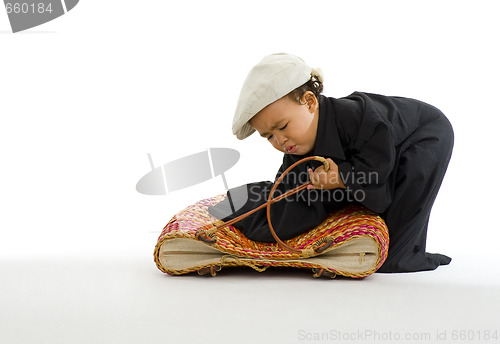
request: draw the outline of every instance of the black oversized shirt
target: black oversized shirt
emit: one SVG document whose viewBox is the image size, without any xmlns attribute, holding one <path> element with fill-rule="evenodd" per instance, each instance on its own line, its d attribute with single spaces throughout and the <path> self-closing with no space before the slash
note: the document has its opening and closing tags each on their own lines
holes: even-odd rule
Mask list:
<svg viewBox="0 0 500 344">
<path fill-rule="evenodd" d="M 414 99 L 399 97 L 392 97 L 360 92 L 355 92 L 349 96 L 339 99 L 319 96 L 319 113 L 317 134 L 313 151 L 306 155 L 297 155 L 285 154 L 277 177 L 287 168 L 297 161 L 307 156 L 320 156 L 331 159 L 339 166 L 339 172 L 346 189 L 324 190 L 304 190 L 272 205 L 271 210 L 272 223 L 278 236 L 285 240 L 296 236 L 318 225 L 333 211 L 353 202 L 359 203 L 382 215 L 391 205 L 397 186 L 396 180 L 399 158 L 403 152 L 417 140 L 427 139 L 425 133 L 420 133 L 419 129 L 443 116 L 441 112 L 433 106 Z M 248 198 L 243 206 L 231 215 L 222 219 L 226 221 L 236 217 L 266 202 L 273 182 L 260 182 L 245 185 L 229 190 L 228 195 L 235 190 L 233 199 L 244 193 L 236 192 L 246 187 Z M 234 224 L 249 238 L 258 241 L 272 242 L 275 240 L 269 232 L 265 208 Z M 321 166 L 319 162 L 315 161 L 299 165 L 289 174 L 279 186 L 274 197 L 306 182 L 307 168 Z M 227 200 L 209 209 L 211 214 L 219 218 L 221 214 L 227 214 L 229 204 Z"/>
</svg>

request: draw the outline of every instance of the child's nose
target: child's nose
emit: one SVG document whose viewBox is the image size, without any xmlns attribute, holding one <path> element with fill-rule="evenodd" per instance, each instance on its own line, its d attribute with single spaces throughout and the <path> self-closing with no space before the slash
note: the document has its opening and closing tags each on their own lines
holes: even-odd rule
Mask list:
<svg viewBox="0 0 500 344">
<path fill-rule="evenodd" d="M 284 135 L 276 135 L 275 138 L 276 136 L 276 141 L 278 145 L 280 145 L 284 144 L 284 141 L 285 143 L 287 139 L 286 138 Z"/>
</svg>

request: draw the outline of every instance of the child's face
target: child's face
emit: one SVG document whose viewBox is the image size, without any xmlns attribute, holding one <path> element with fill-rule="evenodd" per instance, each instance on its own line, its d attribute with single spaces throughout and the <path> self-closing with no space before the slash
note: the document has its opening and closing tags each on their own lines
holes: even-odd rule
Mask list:
<svg viewBox="0 0 500 344">
<path fill-rule="evenodd" d="M 319 106 L 317 99 L 311 92 L 306 92 L 302 98 L 303 105 L 299 104 L 286 96 L 274 102 L 267 106 L 255 115 L 248 123 L 272 144 L 274 148 L 284 153 L 299 155 L 304 155 L 312 151 L 314 147 L 316 137 L 317 129 Z"/>
</svg>

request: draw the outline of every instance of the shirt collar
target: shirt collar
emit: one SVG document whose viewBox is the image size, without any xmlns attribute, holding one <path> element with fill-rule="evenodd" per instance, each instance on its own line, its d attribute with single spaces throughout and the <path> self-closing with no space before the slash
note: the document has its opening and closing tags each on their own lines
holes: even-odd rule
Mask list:
<svg viewBox="0 0 500 344">
<path fill-rule="evenodd" d="M 336 115 L 332 98 L 328 98 L 321 95 L 319 97 L 319 112 L 318 125 L 314 148 L 311 155 L 326 157 L 330 157 L 339 160 L 345 160 L 345 156 L 338 133 L 336 121 Z"/>
<path fill-rule="evenodd" d="M 328 98 L 321 95 L 319 97 L 319 111 L 318 124 L 314 148 L 313 148 L 312 152 L 305 155 L 284 154 L 284 162 L 286 167 L 287 167 L 300 160 L 303 158 L 310 156 L 320 156 L 326 158 L 330 158 L 337 163 L 346 160 L 337 129 L 335 111 L 333 102 L 334 98 Z"/>
</svg>

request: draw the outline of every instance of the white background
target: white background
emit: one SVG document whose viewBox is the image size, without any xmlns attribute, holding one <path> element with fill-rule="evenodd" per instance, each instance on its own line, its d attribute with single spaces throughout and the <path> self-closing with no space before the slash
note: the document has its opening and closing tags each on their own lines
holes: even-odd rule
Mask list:
<svg viewBox="0 0 500 344">
<path fill-rule="evenodd" d="M 82 1 L 68 14 L 36 28 L 12 35 L 6 12 L 0 9 L 0 322 L 1 343 L 111 343 L 242 342 L 271 341 L 279 343 L 308 342 L 316 332 L 373 330 L 385 333 L 431 333 L 436 342 L 441 329 L 451 341 L 453 330 L 475 331 L 475 339 L 485 330 L 500 330 L 494 315 L 499 305 L 498 250 L 498 147 L 500 62 L 498 7 L 494 1 L 226 1 Z M 146 196 L 136 192 L 135 184 L 150 168 L 147 153 L 151 153 L 156 166 L 213 147 L 227 147 L 239 150 L 241 159 L 226 175 L 229 187 L 274 178 L 282 156 L 257 134 L 241 142 L 231 134 L 231 123 L 240 88 L 250 68 L 265 55 L 277 52 L 292 52 L 325 72 L 325 96 L 340 97 L 359 91 L 418 98 L 443 110 L 455 129 L 455 146 L 448 172 L 433 209 L 426 250 L 451 255 L 452 263 L 433 272 L 392 275 L 375 274 L 364 280 L 319 281 L 301 272 L 240 272 L 221 274 L 215 279 L 164 276 L 153 264 L 152 251 L 162 227 L 178 211 L 197 200 L 225 192 L 221 177 L 165 196 Z"/>
</svg>

